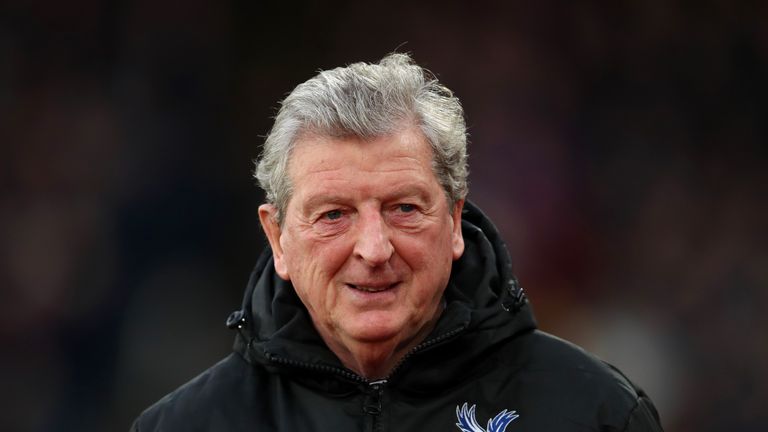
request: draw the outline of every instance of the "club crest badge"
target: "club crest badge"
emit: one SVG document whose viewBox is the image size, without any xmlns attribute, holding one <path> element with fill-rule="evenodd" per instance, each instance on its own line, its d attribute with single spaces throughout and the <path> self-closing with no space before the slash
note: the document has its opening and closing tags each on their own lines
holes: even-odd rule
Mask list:
<svg viewBox="0 0 768 432">
<path fill-rule="evenodd" d="M 476 419 L 476 405 L 468 406 L 468 403 L 464 403 L 461 407 L 456 406 L 456 413 L 458 421 L 456 424 L 462 432 L 504 432 L 509 424 L 520 416 L 514 411 L 509 411 L 505 409 L 488 421 L 486 429 L 480 426 Z"/>
</svg>

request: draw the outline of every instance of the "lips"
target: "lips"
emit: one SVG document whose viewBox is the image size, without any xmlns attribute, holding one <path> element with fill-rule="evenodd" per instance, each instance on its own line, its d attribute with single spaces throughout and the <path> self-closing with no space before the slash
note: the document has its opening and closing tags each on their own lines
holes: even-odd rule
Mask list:
<svg viewBox="0 0 768 432">
<path fill-rule="evenodd" d="M 355 284 L 347 283 L 346 285 L 351 288 L 360 291 L 374 293 L 385 291 L 394 287 L 397 285 L 397 282 L 393 283 L 389 283 L 383 284 L 379 283 L 373 284 L 365 283 Z"/>
</svg>

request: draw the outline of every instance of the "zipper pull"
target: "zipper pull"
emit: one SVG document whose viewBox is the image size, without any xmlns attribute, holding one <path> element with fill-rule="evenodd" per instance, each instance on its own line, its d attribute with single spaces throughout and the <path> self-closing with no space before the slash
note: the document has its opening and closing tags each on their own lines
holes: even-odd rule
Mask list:
<svg viewBox="0 0 768 432">
<path fill-rule="evenodd" d="M 382 399 L 384 388 L 387 382 L 386 378 L 381 380 L 373 381 L 369 383 L 369 391 L 367 392 L 363 408 L 364 413 L 375 416 L 379 415 L 382 410 Z"/>
</svg>

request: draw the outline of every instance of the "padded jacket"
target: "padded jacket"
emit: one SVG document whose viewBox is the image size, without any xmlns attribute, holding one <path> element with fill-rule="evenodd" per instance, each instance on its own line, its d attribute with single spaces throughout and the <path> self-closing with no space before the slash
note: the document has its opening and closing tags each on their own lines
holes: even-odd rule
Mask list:
<svg viewBox="0 0 768 432">
<path fill-rule="evenodd" d="M 290 284 L 275 274 L 269 249 L 262 255 L 250 279 L 241 309 L 231 315 L 226 324 L 237 332 L 233 353 L 145 410 L 133 423 L 132 432 L 256 431 L 461 431 L 465 432 L 662 431 L 658 415 L 649 397 L 616 369 L 571 343 L 537 330 L 530 305 L 512 273 L 511 259 L 493 224 L 469 202 L 461 218 L 466 251 L 453 265 L 451 277 L 445 292 L 445 309 L 430 336 L 412 350 L 386 379 L 370 381 L 345 368 L 323 342 Z"/>
</svg>

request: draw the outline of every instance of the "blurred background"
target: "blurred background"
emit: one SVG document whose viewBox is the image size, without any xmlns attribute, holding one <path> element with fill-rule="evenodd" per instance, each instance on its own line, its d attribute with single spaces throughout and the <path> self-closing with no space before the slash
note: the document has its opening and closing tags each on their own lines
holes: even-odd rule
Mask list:
<svg viewBox="0 0 768 432">
<path fill-rule="evenodd" d="M 668 431 L 759 431 L 768 423 L 768 321 L 763 314 L 768 302 L 768 149 L 768 3 L 743 1 L 533 2 L 325 2 L 35 0 L 0 4 L 0 405 L 0 428 L 4 431 L 125 431 L 139 411 L 228 353 L 234 336 L 223 321 L 238 306 L 250 269 L 265 244 L 255 210 L 263 197 L 249 175 L 280 98 L 318 70 L 358 61 L 375 61 L 393 50 L 409 52 L 458 94 L 465 107 L 471 136 L 471 198 L 492 217 L 508 242 L 542 328 L 583 345 L 619 367 L 652 395 Z"/>
</svg>

